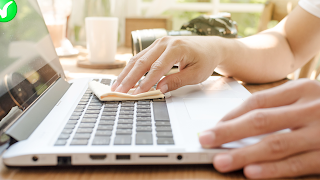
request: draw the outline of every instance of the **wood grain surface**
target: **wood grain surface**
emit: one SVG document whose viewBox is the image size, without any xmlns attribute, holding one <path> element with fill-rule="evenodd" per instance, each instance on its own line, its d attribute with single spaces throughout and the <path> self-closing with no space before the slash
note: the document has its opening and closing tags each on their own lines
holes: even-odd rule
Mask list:
<svg viewBox="0 0 320 180">
<path fill-rule="evenodd" d="M 117 166 L 89 166 L 67 167 L 25 167 L 21 168 L 13 167 L 7 168 L 0 159 L 0 179 L 11 180 L 65 180 L 94 180 L 99 179 L 112 180 L 110 179 L 119 180 L 133 180 L 137 179 L 146 180 L 159 180 L 163 179 L 168 180 L 188 179 L 211 180 L 237 180 L 246 179 L 241 170 L 236 172 L 222 174 L 215 170 L 212 165 L 149 165 Z M 67 78 L 71 79 L 75 77 L 81 77 L 87 74 L 107 74 L 118 75 L 122 69 L 105 70 L 87 69 L 76 67 L 76 61 L 77 57 L 72 57 L 68 58 L 62 58 L 61 61 L 63 67 L 66 72 Z M 277 82 L 266 84 L 242 84 L 252 93 L 274 87 L 283 84 L 289 80 L 283 80 Z M 128 58 L 123 60 L 130 60 L 130 48 L 118 48 L 118 54 L 121 57 L 126 57 Z M 307 176 L 309 177 L 297 178 L 292 178 L 295 179 L 320 179 L 320 176 Z"/>
</svg>

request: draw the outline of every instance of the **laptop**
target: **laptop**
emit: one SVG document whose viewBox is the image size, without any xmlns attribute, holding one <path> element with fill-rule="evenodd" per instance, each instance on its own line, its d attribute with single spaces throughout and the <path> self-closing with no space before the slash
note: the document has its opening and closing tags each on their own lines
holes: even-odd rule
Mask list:
<svg viewBox="0 0 320 180">
<path fill-rule="evenodd" d="M 214 149 L 202 149 L 198 139 L 198 134 L 204 130 L 214 126 L 228 112 L 239 105 L 251 95 L 245 88 L 232 78 L 213 76 L 202 83 L 183 87 L 165 94 L 165 99 L 134 101 L 101 102 L 88 87 L 89 81 L 97 81 L 110 86 L 116 78 L 115 76 L 99 76 L 77 79 L 67 83 L 65 76 L 36 0 L 15 0 L 19 11 L 12 21 L 0 24 L 0 136 L 1 151 L 5 151 L 2 157 L 5 165 L 10 166 L 54 166 L 77 165 L 111 165 L 134 164 L 211 164 L 214 155 L 232 148 L 241 147 L 255 142 L 251 138 L 229 143 Z"/>
</svg>

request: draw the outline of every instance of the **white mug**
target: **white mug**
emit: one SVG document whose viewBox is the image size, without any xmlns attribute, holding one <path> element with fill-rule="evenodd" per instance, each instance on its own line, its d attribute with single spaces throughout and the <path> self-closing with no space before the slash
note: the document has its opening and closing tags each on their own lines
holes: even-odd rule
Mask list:
<svg viewBox="0 0 320 180">
<path fill-rule="evenodd" d="M 118 29 L 118 18 L 114 17 L 87 17 L 85 20 L 86 26 L 86 30 L 87 48 L 89 52 L 89 60 L 91 63 L 102 64 L 109 64 L 114 62 L 117 49 Z"/>
</svg>

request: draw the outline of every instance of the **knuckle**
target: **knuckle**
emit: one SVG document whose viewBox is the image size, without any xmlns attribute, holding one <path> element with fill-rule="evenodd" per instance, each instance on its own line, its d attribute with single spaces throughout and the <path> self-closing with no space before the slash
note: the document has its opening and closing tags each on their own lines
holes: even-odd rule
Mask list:
<svg viewBox="0 0 320 180">
<path fill-rule="evenodd" d="M 303 162 L 300 157 L 294 157 L 296 158 L 291 158 L 287 160 L 287 162 L 289 173 L 290 174 L 294 175 L 299 174 L 303 171 Z"/>
<path fill-rule="evenodd" d="M 268 166 L 268 173 L 271 174 L 275 175 L 276 177 L 279 173 L 279 169 L 275 163 L 270 163 Z"/>
<path fill-rule="evenodd" d="M 264 130 L 270 125 L 270 121 L 265 112 L 262 112 L 258 110 L 254 110 L 252 114 L 252 118 L 251 122 L 253 127 L 254 128 L 258 130 Z"/>
<path fill-rule="evenodd" d="M 143 56 L 137 60 L 136 61 L 135 65 L 138 66 L 143 66 L 145 64 L 147 63 L 145 62 L 149 59 L 145 56 Z"/>
<path fill-rule="evenodd" d="M 135 62 L 139 59 L 135 56 L 133 57 L 129 60 L 128 64 L 135 64 Z"/>
<path fill-rule="evenodd" d="M 176 89 L 182 86 L 183 84 L 181 78 L 177 76 L 173 76 L 171 80 L 171 87 L 172 89 Z"/>
<path fill-rule="evenodd" d="M 168 36 L 165 36 L 158 39 L 159 44 L 160 43 L 166 43 L 173 37 Z"/>
<path fill-rule="evenodd" d="M 284 153 L 289 150 L 289 148 L 288 141 L 281 136 L 279 135 L 275 135 L 271 137 L 267 140 L 268 148 L 269 146 L 270 150 L 271 154 L 282 153 Z"/>
<path fill-rule="evenodd" d="M 183 40 L 176 38 L 172 41 L 171 45 L 174 46 L 179 46 L 183 44 L 185 42 Z"/>
<path fill-rule="evenodd" d="M 257 93 L 255 94 L 251 97 L 249 101 L 249 105 L 251 108 L 252 109 L 260 108 L 265 107 L 266 103 L 266 95 L 263 93 Z"/>
<path fill-rule="evenodd" d="M 153 71 L 157 71 L 162 69 L 163 65 L 164 64 L 160 61 L 155 61 L 151 66 L 150 70 Z"/>
</svg>

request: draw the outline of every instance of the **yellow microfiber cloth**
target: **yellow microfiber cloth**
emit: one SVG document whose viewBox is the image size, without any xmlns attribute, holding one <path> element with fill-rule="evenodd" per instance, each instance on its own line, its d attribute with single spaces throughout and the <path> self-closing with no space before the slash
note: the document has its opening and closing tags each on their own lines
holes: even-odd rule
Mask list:
<svg viewBox="0 0 320 180">
<path fill-rule="evenodd" d="M 151 99 L 155 99 L 164 98 L 164 94 L 159 90 L 155 90 L 154 88 L 151 88 L 148 92 L 142 93 L 136 95 L 132 95 L 133 91 L 134 93 L 135 88 L 131 89 L 130 89 L 128 93 L 112 92 L 110 86 L 102 84 L 96 81 L 93 81 L 89 82 L 89 87 L 98 98 L 102 101 L 114 101 L 133 100 L 138 100 Z"/>
</svg>

